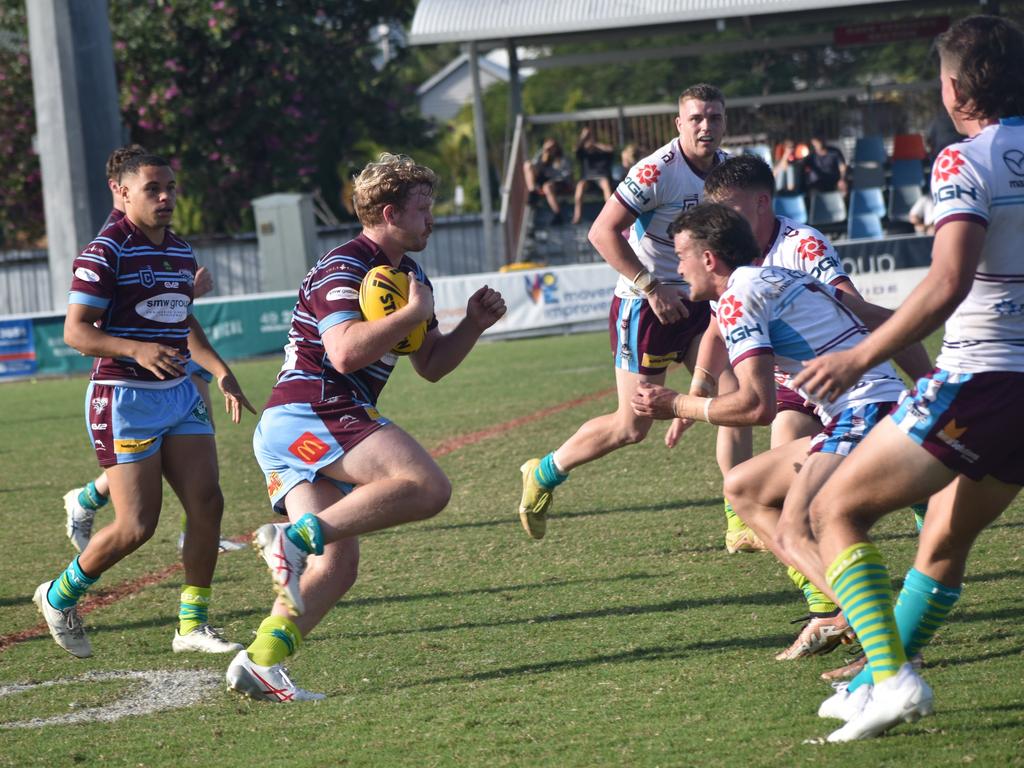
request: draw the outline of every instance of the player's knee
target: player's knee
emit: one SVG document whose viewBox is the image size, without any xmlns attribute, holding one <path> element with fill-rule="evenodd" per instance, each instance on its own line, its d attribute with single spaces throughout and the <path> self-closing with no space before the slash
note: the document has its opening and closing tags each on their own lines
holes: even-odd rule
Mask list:
<svg viewBox="0 0 1024 768">
<path fill-rule="evenodd" d="M 417 481 L 416 497 L 419 501 L 418 519 L 428 519 L 437 515 L 446 507 L 451 497 L 452 489 L 451 484 L 446 475 L 439 470 Z"/>
<path fill-rule="evenodd" d="M 150 539 L 155 533 L 158 522 L 155 518 L 151 520 L 140 519 L 121 521 L 118 525 L 119 538 L 122 547 L 133 550 L 139 547 Z"/>
<path fill-rule="evenodd" d="M 649 421 L 638 423 L 631 421 L 621 427 L 618 437 L 618 447 L 623 447 L 640 443 L 645 439 L 649 432 L 651 427 L 651 422 Z"/>
<path fill-rule="evenodd" d="M 741 465 L 728 471 L 723 482 L 723 495 L 735 505 L 738 500 L 746 498 L 750 494 L 751 486 L 746 474 Z"/>
</svg>

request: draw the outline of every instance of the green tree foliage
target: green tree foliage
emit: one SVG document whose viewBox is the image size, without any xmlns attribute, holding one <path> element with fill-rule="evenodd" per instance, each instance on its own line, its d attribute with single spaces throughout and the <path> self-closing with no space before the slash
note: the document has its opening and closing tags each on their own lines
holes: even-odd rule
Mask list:
<svg viewBox="0 0 1024 768">
<path fill-rule="evenodd" d="M 249 200 L 272 192 L 321 190 L 326 202 L 342 214 L 340 169 L 351 171 L 373 158 L 367 152 L 422 144 L 426 131 L 415 107 L 414 84 L 401 78 L 401 59 L 378 70 L 373 61 L 380 51 L 369 40 L 371 29 L 383 20 L 405 24 L 411 19 L 413 0 L 149 0 L 110 0 L 109 12 L 122 115 L 132 140 L 170 158 L 178 174 L 182 195 L 174 224 L 183 232 L 230 232 L 252 227 Z M 30 149 L 35 127 L 23 0 L 0 0 L 0 73 L 0 223 L 10 240 L 30 241 L 42 235 L 43 219 L 38 158 Z"/>
<path fill-rule="evenodd" d="M 0 5 L 0 245 L 15 247 L 30 245 L 44 233 L 41 182 L 38 160 L 32 149 L 32 138 L 35 132 L 31 76 L 24 3 L 20 0 L 4 0 Z"/>
<path fill-rule="evenodd" d="M 179 170 L 184 194 L 191 200 L 185 225 L 187 230 L 232 231 L 252 223 L 243 215 L 251 198 L 271 192 L 321 190 L 328 203 L 341 212 L 339 167 L 367 162 L 357 149 L 369 139 L 381 145 L 410 142 L 423 131 L 411 100 L 390 66 L 378 71 L 372 62 L 378 50 L 367 42 L 371 28 L 384 19 L 409 20 L 412 0 L 292 0 L 286 4 L 269 0 L 149 0 L 111 0 L 111 17 L 123 115 L 135 141 L 168 156 Z"/>
</svg>

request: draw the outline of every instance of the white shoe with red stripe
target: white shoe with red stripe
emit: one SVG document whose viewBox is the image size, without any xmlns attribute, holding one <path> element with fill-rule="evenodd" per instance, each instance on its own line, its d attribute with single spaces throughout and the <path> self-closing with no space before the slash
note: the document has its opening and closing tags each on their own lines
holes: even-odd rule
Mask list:
<svg viewBox="0 0 1024 768">
<path fill-rule="evenodd" d="M 226 675 L 228 688 L 255 699 L 279 703 L 286 703 L 296 701 L 313 701 L 326 698 L 324 694 L 313 693 L 300 688 L 290 679 L 287 669 L 280 664 L 265 666 L 255 664 L 249 657 L 246 650 L 242 650 L 234 658 L 228 668 Z"/>
<path fill-rule="evenodd" d="M 286 524 L 267 524 L 260 527 L 254 535 L 253 544 L 266 563 L 271 573 L 273 585 L 276 593 L 288 606 L 292 614 L 301 615 L 304 609 L 299 582 L 306 565 L 307 553 L 293 543 L 285 534 Z"/>
</svg>

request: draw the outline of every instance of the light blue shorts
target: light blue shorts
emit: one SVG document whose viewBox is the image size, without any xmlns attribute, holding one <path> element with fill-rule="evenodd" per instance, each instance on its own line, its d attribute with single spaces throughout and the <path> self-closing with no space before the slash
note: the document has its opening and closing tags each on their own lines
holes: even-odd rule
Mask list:
<svg viewBox="0 0 1024 768">
<path fill-rule="evenodd" d="M 138 387 L 90 383 L 85 398 L 86 426 L 100 465 L 104 467 L 140 461 L 158 452 L 166 435 L 213 435 L 214 431 L 206 406 L 190 378 L 185 377 L 178 384 L 166 389 L 149 389 Z"/>
<path fill-rule="evenodd" d="M 336 401 L 313 404 L 291 403 L 270 407 L 263 412 L 253 437 L 253 447 L 256 458 L 264 474 L 270 503 L 275 511 L 285 515 L 284 500 L 288 493 L 301 482 L 313 482 L 319 477 L 332 483 L 347 495 L 352 489 L 353 485 L 318 474 L 320 470 L 334 463 L 361 441 L 390 422 L 371 405 L 349 401 Z"/>
</svg>

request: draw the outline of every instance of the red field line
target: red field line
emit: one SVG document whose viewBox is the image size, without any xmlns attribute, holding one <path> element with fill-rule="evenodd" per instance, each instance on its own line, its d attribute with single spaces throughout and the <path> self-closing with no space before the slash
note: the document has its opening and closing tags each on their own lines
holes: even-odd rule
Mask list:
<svg viewBox="0 0 1024 768">
<path fill-rule="evenodd" d="M 493 426 L 447 439 L 435 446 L 430 452 L 433 457 L 438 458 L 463 448 L 506 433 L 512 430 L 555 414 L 607 396 L 616 392 L 613 386 Z M 184 567 L 179 561 L 160 570 L 86 597 L 79 605 L 78 614 L 83 616 L 95 610 L 112 604 L 145 588 L 162 582 Z M 23 641 L 47 634 L 49 630 L 44 622 L 33 627 L 4 635 L 0 635 L 0 653 Z M 238 541 L 249 539 L 250 535 L 234 538 Z"/>
</svg>

